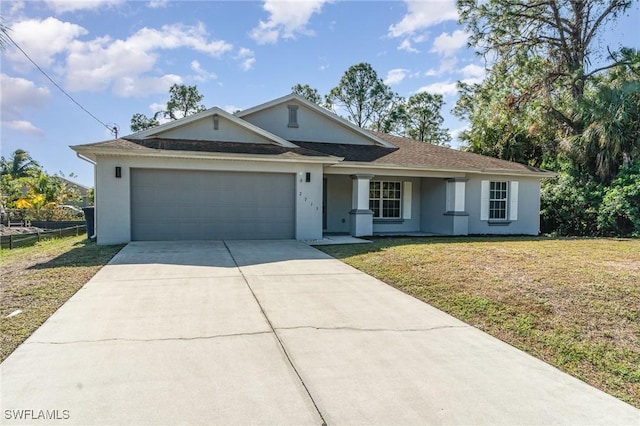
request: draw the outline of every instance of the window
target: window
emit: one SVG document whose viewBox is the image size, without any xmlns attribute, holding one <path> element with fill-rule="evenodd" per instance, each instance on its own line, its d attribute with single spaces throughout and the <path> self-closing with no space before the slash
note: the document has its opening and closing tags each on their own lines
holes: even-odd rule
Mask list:
<svg viewBox="0 0 640 426">
<path fill-rule="evenodd" d="M 299 127 L 298 124 L 297 116 L 298 106 L 296 105 L 287 105 L 288 111 L 288 127 L 292 127 L 296 128 Z"/>
<path fill-rule="evenodd" d="M 490 182 L 489 199 L 489 220 L 507 220 L 507 205 L 508 197 L 507 182 L 494 182 Z"/>
<path fill-rule="evenodd" d="M 480 220 L 485 221 L 489 221 L 489 224 L 502 225 L 508 224 L 509 222 L 518 220 L 519 181 L 496 181 L 482 180 L 481 187 Z"/>
<path fill-rule="evenodd" d="M 374 181 L 370 182 L 369 207 L 373 212 L 373 218 L 401 218 L 401 182 L 389 182 Z"/>
</svg>

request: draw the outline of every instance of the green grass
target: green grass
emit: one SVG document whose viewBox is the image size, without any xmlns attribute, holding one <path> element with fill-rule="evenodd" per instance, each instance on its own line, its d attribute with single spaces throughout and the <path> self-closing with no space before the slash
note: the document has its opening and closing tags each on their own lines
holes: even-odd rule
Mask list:
<svg viewBox="0 0 640 426">
<path fill-rule="evenodd" d="M 34 246 L 10 250 L 0 250 L 0 261 L 2 265 L 0 288 L 2 295 L 0 303 L 0 362 L 8 356 L 66 301 L 78 290 L 124 246 L 99 246 L 82 236 L 43 241 Z M 17 310 L 22 310 L 20 314 L 6 319 L 7 315 Z"/>
<path fill-rule="evenodd" d="M 640 239 L 557 239 L 535 238 L 425 238 L 395 239 L 375 239 L 373 244 L 318 247 L 323 251 L 525 351 L 596 387 L 640 408 Z"/>
</svg>

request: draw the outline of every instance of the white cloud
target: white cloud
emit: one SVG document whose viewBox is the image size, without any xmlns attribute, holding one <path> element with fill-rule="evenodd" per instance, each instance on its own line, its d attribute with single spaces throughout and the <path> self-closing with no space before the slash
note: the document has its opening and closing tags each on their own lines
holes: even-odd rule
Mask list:
<svg viewBox="0 0 640 426">
<path fill-rule="evenodd" d="M 173 74 L 168 74 L 158 77 L 123 76 L 114 81 L 112 87 L 112 91 L 118 95 L 124 97 L 142 96 L 151 93 L 166 93 L 173 84 L 182 84 L 183 80 L 180 76 Z"/>
<path fill-rule="evenodd" d="M 486 76 L 486 71 L 484 67 L 473 64 L 469 64 L 461 69 L 461 74 L 462 72 L 463 77 L 468 78 L 482 79 Z"/>
<path fill-rule="evenodd" d="M 441 34 L 437 37 L 434 40 L 431 52 L 439 53 L 445 56 L 451 56 L 458 50 L 465 46 L 468 38 L 468 34 L 461 30 L 456 30 L 450 35 L 446 32 Z"/>
<path fill-rule="evenodd" d="M 9 3 L 10 7 L 7 15 L 5 15 L 5 19 L 7 16 L 11 17 L 15 16 L 21 13 L 21 12 L 24 8 L 25 4 L 24 1 L 14 1 Z"/>
<path fill-rule="evenodd" d="M 168 4 L 168 0 L 150 0 L 147 6 L 150 8 L 156 9 L 157 8 L 165 8 Z"/>
<path fill-rule="evenodd" d="M 399 50 L 403 50 L 412 53 L 417 53 L 420 51 L 419 50 L 413 47 L 410 40 L 405 38 L 397 48 Z"/>
<path fill-rule="evenodd" d="M 43 136 L 44 132 L 30 122 L 23 119 L 22 112 L 24 108 L 42 108 L 49 99 L 50 91 L 45 87 L 39 87 L 31 81 L 21 78 L 13 77 L 0 73 L 0 90 L 3 94 L 0 98 L 0 111 L 3 119 L 2 126 L 11 129 L 27 133 L 38 136 Z"/>
<path fill-rule="evenodd" d="M 280 37 L 285 38 L 295 38 L 295 34 L 312 35 L 312 31 L 306 28 L 306 26 L 312 15 L 321 11 L 323 5 L 331 0 L 310 0 L 298 1 L 264 0 L 263 9 L 269 13 L 269 17 L 267 21 L 260 20 L 257 26 L 251 30 L 250 37 L 258 44 L 272 44 L 277 42 Z"/>
<path fill-rule="evenodd" d="M 171 84 L 181 82 L 181 77 L 171 74 L 151 77 L 143 75 L 154 70 L 158 57 L 157 51 L 184 48 L 188 48 L 217 57 L 232 49 L 232 45 L 222 40 L 208 41 L 206 31 L 203 25 L 189 26 L 175 24 L 163 26 L 160 30 L 147 28 L 143 28 L 125 40 L 113 40 L 108 36 L 97 38 L 87 42 L 75 41 L 70 44 L 67 64 L 66 86 L 72 91 L 100 91 L 110 87 L 115 94 L 122 96 L 133 96 L 166 91 Z"/>
<path fill-rule="evenodd" d="M 444 58 L 441 60 L 438 68 L 430 68 L 425 72 L 425 76 L 440 76 L 444 74 L 452 73 L 455 69 L 458 61 L 454 56 L 449 58 Z"/>
<path fill-rule="evenodd" d="M 417 90 L 417 94 L 418 93 L 426 92 L 434 94 L 440 94 L 444 96 L 454 95 L 457 94 L 457 87 L 456 82 L 446 81 L 442 82 L 438 82 L 425 86 L 421 87 Z"/>
<path fill-rule="evenodd" d="M 216 79 L 217 75 L 213 72 L 209 72 L 203 69 L 200 64 L 196 59 L 191 62 L 191 68 L 196 74 L 192 77 L 195 81 L 200 82 L 205 82 L 209 80 Z"/>
<path fill-rule="evenodd" d="M 426 86 L 420 87 L 417 91 L 417 93 L 426 92 L 436 94 L 440 94 L 446 96 L 456 95 L 458 92 L 457 86 L 457 82 L 448 80 L 434 83 Z M 471 84 L 475 84 L 479 83 L 483 80 L 479 78 L 468 78 L 461 80 L 462 83 Z"/>
<path fill-rule="evenodd" d="M 3 121 L 2 124 L 8 128 L 30 134 L 37 136 L 44 136 L 44 131 L 36 126 L 30 122 L 25 120 L 12 120 L 10 121 Z"/>
<path fill-rule="evenodd" d="M 149 107 L 149 108 L 153 114 L 154 112 L 154 114 L 161 111 L 164 111 L 166 107 L 166 103 L 162 104 L 158 103 L 152 103 Z"/>
<path fill-rule="evenodd" d="M 49 17 L 43 20 L 31 19 L 16 22 L 11 25 L 11 36 L 29 55 L 38 64 L 43 67 L 50 67 L 53 65 L 56 55 L 66 51 L 70 43 L 80 36 L 88 34 L 86 29 L 78 25 L 67 22 L 63 22 L 53 17 Z M 14 48 L 9 48 L 4 52 L 12 62 L 22 65 L 27 64 L 31 67 L 31 65 L 19 50 Z"/>
<path fill-rule="evenodd" d="M 2 116 L 6 119 L 21 119 L 21 110 L 24 108 L 39 108 L 43 107 L 49 98 L 50 93 L 48 88 L 44 87 L 37 87 L 32 81 L 16 77 L 12 77 L 2 73 L 0 76 L 0 87 L 2 94 L 0 98 L 1 110 Z"/>
<path fill-rule="evenodd" d="M 45 0 L 46 5 L 57 13 L 71 12 L 81 10 L 95 10 L 104 7 L 112 7 L 124 3 L 124 0 Z"/>
<path fill-rule="evenodd" d="M 240 61 L 240 66 L 243 71 L 247 71 L 252 68 L 256 61 L 253 51 L 247 48 L 241 48 L 235 58 Z"/>
<path fill-rule="evenodd" d="M 34 61 L 46 69 L 52 69 L 64 79 L 66 88 L 72 91 L 97 91 L 110 89 L 119 96 L 131 96 L 148 94 L 144 91 L 165 91 L 172 83 L 180 81 L 180 77 L 170 74 L 161 75 L 156 68 L 160 50 L 190 49 L 214 57 L 219 57 L 233 49 L 231 44 L 222 40 L 211 40 L 203 23 L 191 26 L 179 24 L 165 25 L 158 29 L 144 27 L 125 39 L 114 39 L 109 36 L 98 37 L 87 41 L 80 39 L 88 34 L 87 30 L 80 26 L 50 17 L 43 20 L 31 19 L 15 22 L 12 26 L 12 36 L 21 47 L 27 51 Z M 31 65 L 17 49 L 7 49 L 6 56 L 17 70 Z M 211 78 L 212 75 L 199 74 L 199 78 Z"/>
<path fill-rule="evenodd" d="M 458 14 L 455 0 L 441 0 L 435 1 L 413 0 L 405 0 L 408 11 L 401 21 L 390 26 L 388 30 L 389 37 L 405 37 L 416 33 L 429 27 L 445 21 L 454 20 L 458 20 Z"/>
<path fill-rule="evenodd" d="M 392 85 L 398 84 L 404 80 L 404 79 L 407 75 L 408 70 L 399 68 L 395 69 L 393 69 L 388 72 L 386 78 L 384 79 L 384 83 L 391 86 Z"/>
</svg>

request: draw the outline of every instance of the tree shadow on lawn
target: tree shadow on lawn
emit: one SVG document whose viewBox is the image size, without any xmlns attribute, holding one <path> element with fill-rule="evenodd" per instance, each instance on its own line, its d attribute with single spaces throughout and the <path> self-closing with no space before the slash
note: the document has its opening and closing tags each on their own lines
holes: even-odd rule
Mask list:
<svg viewBox="0 0 640 426">
<path fill-rule="evenodd" d="M 102 266 L 108 263 L 125 245 L 98 246 L 94 241 L 88 240 L 84 240 L 74 244 L 72 249 L 53 258 L 47 261 L 35 264 L 27 268 L 29 270 L 38 270 L 65 267 L 79 267 Z"/>
</svg>

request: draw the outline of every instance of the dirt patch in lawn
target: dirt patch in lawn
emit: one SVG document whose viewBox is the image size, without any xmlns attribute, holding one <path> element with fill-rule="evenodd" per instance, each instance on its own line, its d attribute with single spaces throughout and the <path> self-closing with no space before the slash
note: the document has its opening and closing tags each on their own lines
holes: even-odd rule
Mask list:
<svg viewBox="0 0 640 426">
<path fill-rule="evenodd" d="M 445 311 L 623 400 L 640 408 L 640 240 L 636 239 L 446 238 L 417 238 L 413 239 L 376 239 L 372 245 L 325 246 L 320 249 L 341 260 Z"/>
<path fill-rule="evenodd" d="M 0 259 L 2 266 L 0 277 L 0 292 L 2 296 L 0 303 L 0 362 L 4 359 L 80 288 L 124 246 L 98 246 L 93 242 L 88 241 L 84 236 L 73 237 L 46 241 L 31 247 L 0 251 Z"/>
</svg>

